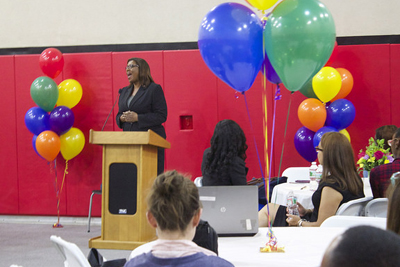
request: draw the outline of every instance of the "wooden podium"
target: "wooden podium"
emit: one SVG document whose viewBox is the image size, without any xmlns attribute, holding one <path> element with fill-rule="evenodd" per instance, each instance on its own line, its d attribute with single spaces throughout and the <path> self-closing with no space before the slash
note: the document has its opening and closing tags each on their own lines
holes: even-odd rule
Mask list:
<svg viewBox="0 0 400 267">
<path fill-rule="evenodd" d="M 134 132 L 96 131 L 90 130 L 89 143 L 103 145 L 102 168 L 102 191 L 101 236 L 89 240 L 89 248 L 114 249 L 123 249 L 130 250 L 149 241 L 156 240 L 155 230 L 148 223 L 146 217 L 146 212 L 147 208 L 146 199 L 147 194 L 157 175 L 157 148 L 170 148 L 170 143 L 152 131 L 142 132 Z"/>
</svg>

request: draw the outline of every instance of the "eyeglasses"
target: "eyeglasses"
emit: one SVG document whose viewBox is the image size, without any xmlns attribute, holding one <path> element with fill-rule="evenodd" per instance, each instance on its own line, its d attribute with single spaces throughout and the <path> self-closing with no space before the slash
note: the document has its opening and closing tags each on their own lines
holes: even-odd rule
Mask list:
<svg viewBox="0 0 400 267">
<path fill-rule="evenodd" d="M 316 152 L 320 152 L 318 151 L 323 152 L 323 149 L 319 148 L 320 147 L 315 147 L 316 151 Z"/>
<path fill-rule="evenodd" d="M 395 139 L 388 140 L 388 145 L 391 146 L 392 146 L 393 141 L 398 140 L 400 139 L 398 138 L 393 138 Z"/>
<path fill-rule="evenodd" d="M 128 64 L 130 65 L 127 65 L 125 69 L 128 70 L 129 69 L 133 69 L 135 67 L 139 67 L 139 65 L 135 64 L 136 65 L 132 64 Z"/>
</svg>

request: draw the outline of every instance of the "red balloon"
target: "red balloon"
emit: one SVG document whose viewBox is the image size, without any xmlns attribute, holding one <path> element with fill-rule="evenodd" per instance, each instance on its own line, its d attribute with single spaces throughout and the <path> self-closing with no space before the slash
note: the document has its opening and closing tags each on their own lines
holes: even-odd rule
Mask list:
<svg viewBox="0 0 400 267">
<path fill-rule="evenodd" d="M 308 98 L 301 103 L 298 108 L 298 117 L 303 126 L 304 126 L 314 132 L 318 131 L 322 126 L 323 128 L 327 115 L 326 109 L 324 105 L 320 100 L 313 98 Z"/>
<path fill-rule="evenodd" d="M 40 67 L 44 74 L 48 76 L 53 79 L 57 77 L 61 72 L 63 70 L 64 62 L 63 56 L 61 52 L 58 49 L 54 48 L 46 48 L 41 54 L 39 59 L 39 63 Z"/>
<path fill-rule="evenodd" d="M 338 48 L 337 48 L 338 46 L 336 40 L 334 46 L 332 53 L 330 57 L 325 65 L 326 66 L 331 66 L 332 64 L 335 60 L 337 56 L 338 51 L 337 53 Z"/>
</svg>

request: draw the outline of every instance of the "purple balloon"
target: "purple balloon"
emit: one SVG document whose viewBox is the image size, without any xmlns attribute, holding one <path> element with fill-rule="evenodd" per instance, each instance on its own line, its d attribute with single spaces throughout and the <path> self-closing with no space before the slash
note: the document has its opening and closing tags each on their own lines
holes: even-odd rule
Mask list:
<svg viewBox="0 0 400 267">
<path fill-rule="evenodd" d="M 39 107 L 32 107 L 32 108 L 28 110 L 24 118 L 25 124 L 29 131 L 33 133 L 34 135 L 38 135 L 42 132 L 48 130 L 50 130 L 49 115 L 46 111 Z"/>
<path fill-rule="evenodd" d="M 332 127 L 326 126 L 322 127 L 315 133 L 315 134 L 313 138 L 313 146 L 316 147 L 318 146 L 320 142 L 323 135 L 324 134 L 328 132 L 338 132 L 338 130 Z"/>
<path fill-rule="evenodd" d="M 263 60 L 263 27 L 261 21 L 255 13 L 249 8 L 238 3 L 224 3 L 217 6 L 207 13 L 201 24 L 198 35 L 198 46 L 202 57 L 208 67 L 215 75 L 234 89 L 240 92 L 245 92 L 251 87 L 261 68 Z"/>
<path fill-rule="evenodd" d="M 72 111 L 72 110 L 65 106 L 58 106 L 51 111 L 50 116 L 50 122 L 51 130 L 58 134 L 59 136 L 69 131 L 69 129 L 73 126 L 74 120 L 74 115 Z"/>
<path fill-rule="evenodd" d="M 355 108 L 354 106 L 349 100 L 345 99 L 338 99 L 330 104 L 327 108 L 327 117 L 325 125 L 328 126 L 335 128 L 340 131 L 341 130 L 347 128 L 354 121 L 355 115 Z"/>
<path fill-rule="evenodd" d="M 272 83 L 277 84 L 281 83 L 281 81 L 278 75 L 275 71 L 273 67 L 270 62 L 268 57 L 266 53 L 265 56 L 262 68 L 263 74 L 265 69 L 266 70 L 266 74 L 268 81 L 270 81 Z"/>
<path fill-rule="evenodd" d="M 307 128 L 303 126 L 296 133 L 294 139 L 295 148 L 302 157 L 308 161 L 311 162 L 315 161 L 317 158 L 317 153 L 313 144 L 313 138 L 315 133 Z"/>
</svg>

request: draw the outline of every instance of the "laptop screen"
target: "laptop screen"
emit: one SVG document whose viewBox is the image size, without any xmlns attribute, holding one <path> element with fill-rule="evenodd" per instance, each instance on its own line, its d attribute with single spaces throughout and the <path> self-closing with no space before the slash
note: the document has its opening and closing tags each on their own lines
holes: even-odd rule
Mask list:
<svg viewBox="0 0 400 267">
<path fill-rule="evenodd" d="M 207 221 L 217 232 L 218 236 L 250 236 L 255 235 L 258 231 L 258 186 L 248 185 L 246 186 L 207 186 L 198 188 L 203 208 L 201 219 Z"/>
</svg>

